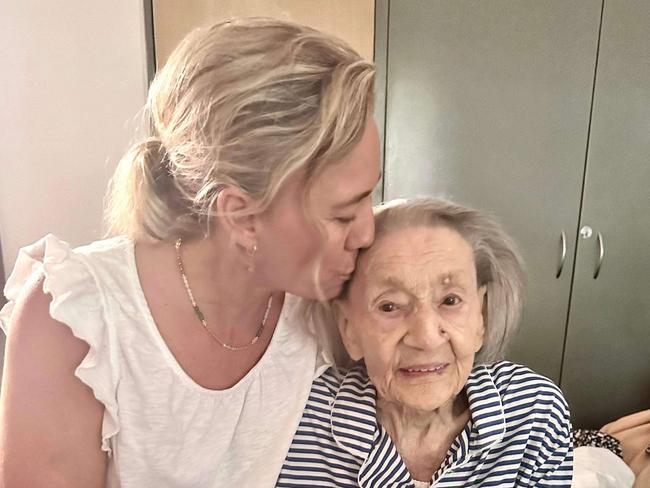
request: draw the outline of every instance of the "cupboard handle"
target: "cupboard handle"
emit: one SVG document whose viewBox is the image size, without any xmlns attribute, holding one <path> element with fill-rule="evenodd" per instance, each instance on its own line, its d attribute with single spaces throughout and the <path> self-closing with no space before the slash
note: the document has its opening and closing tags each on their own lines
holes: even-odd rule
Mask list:
<svg viewBox="0 0 650 488">
<path fill-rule="evenodd" d="M 566 235 L 564 230 L 562 230 L 561 235 L 560 242 L 561 240 L 561 255 L 558 268 L 556 275 L 556 279 L 558 279 L 561 275 L 565 261 L 566 257 L 567 250 L 566 241 Z"/>
<path fill-rule="evenodd" d="M 599 249 L 599 256 L 595 271 L 593 278 L 597 279 L 600 271 L 604 256 L 605 252 L 604 246 L 604 242 L 603 238 L 602 233 L 599 232 L 597 237 Z"/>
</svg>

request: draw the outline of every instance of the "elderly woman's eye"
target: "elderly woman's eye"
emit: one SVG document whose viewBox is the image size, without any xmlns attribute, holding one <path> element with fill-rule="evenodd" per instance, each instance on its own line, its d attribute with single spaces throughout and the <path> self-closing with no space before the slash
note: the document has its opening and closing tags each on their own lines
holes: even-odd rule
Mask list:
<svg viewBox="0 0 650 488">
<path fill-rule="evenodd" d="M 397 306 L 395 303 L 391 302 L 385 302 L 381 304 L 378 307 L 381 312 L 387 313 L 391 313 L 397 310 Z"/>
<path fill-rule="evenodd" d="M 443 304 L 447 306 L 451 306 L 458 305 L 461 301 L 459 297 L 455 295 L 444 297 Z"/>
</svg>

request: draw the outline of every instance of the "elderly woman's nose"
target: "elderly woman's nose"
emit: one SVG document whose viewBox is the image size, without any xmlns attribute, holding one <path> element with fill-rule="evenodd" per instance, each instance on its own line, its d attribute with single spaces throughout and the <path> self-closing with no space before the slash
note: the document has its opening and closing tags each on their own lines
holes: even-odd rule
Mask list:
<svg viewBox="0 0 650 488">
<path fill-rule="evenodd" d="M 418 349 L 431 349 L 435 348 L 442 343 L 448 341 L 448 337 L 443 318 L 435 310 L 431 310 L 419 313 L 412 322 L 404 339 L 405 344 Z"/>
</svg>

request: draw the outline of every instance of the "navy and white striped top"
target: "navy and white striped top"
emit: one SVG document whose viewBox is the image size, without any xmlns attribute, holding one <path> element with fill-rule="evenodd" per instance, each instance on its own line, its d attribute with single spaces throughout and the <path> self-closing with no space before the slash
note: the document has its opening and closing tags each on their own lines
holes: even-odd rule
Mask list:
<svg viewBox="0 0 650 488">
<path fill-rule="evenodd" d="M 476 366 L 471 372 L 466 387 L 471 418 L 466 427 L 451 445 L 445 459 L 431 481 L 431 487 L 570 487 L 572 478 L 573 449 L 568 408 L 560 390 L 549 380 L 522 366 L 508 362 Z M 414 483 L 392 440 L 376 418 L 376 391 L 362 366 L 357 366 L 345 374 L 330 369 L 314 381 L 306 407 L 277 482 L 277 487 L 301 487 L 305 486 L 383 488 L 390 487 L 413 488 Z"/>
</svg>

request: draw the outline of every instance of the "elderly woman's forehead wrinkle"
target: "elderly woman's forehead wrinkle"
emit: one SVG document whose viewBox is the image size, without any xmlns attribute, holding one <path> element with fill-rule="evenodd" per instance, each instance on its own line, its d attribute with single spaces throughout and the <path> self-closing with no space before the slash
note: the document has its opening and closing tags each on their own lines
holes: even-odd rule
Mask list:
<svg viewBox="0 0 650 488">
<path fill-rule="evenodd" d="M 431 249 L 425 251 L 408 253 L 398 251 L 389 254 L 383 253 L 376 253 L 370 256 L 366 262 L 362 264 L 361 269 L 368 275 L 372 275 L 380 273 L 387 269 L 392 269 L 407 268 L 410 272 L 412 268 L 421 269 L 424 267 L 428 267 L 433 264 L 437 264 L 443 259 L 450 255 L 449 251 L 438 249 Z"/>
<path fill-rule="evenodd" d="M 422 244 L 418 242 L 413 242 L 407 241 L 399 245 L 387 242 L 378 244 L 374 254 L 374 259 L 388 260 L 398 262 L 412 263 L 414 259 L 423 260 L 428 260 L 435 259 L 439 257 L 462 252 L 460 248 L 442 245 L 439 243 L 433 243 L 434 247 L 422 248 Z M 392 248 L 388 247 L 393 244 Z"/>
<path fill-rule="evenodd" d="M 412 264 L 416 260 L 429 260 L 444 256 L 454 256 L 461 259 L 470 259 L 474 262 L 474 254 L 470 244 L 453 230 L 448 231 L 457 235 L 465 245 L 452 244 L 435 239 L 430 243 L 432 247 L 423 247 L 423 241 L 431 241 L 431 233 L 435 228 L 421 227 L 423 228 L 413 228 L 393 233 L 378 239 L 370 249 L 364 252 L 362 261 L 366 261 L 368 265 L 378 260 L 385 261 L 393 261 L 398 264 L 404 262 Z"/>
<path fill-rule="evenodd" d="M 424 280 L 420 279 L 415 273 L 411 273 L 403 275 L 397 275 L 394 273 L 382 273 L 374 276 L 368 283 L 368 295 L 371 296 L 379 292 L 390 289 L 410 294 L 419 297 L 424 297 L 429 289 L 428 283 Z"/>
<path fill-rule="evenodd" d="M 425 283 L 432 286 L 450 287 L 455 286 L 468 286 L 476 280 L 476 270 L 472 261 L 460 266 L 456 263 L 443 263 L 433 260 L 420 262 L 376 261 L 363 270 L 367 280 L 372 283 L 389 281 L 389 279 L 398 276 L 402 282 L 420 286 Z"/>
</svg>

